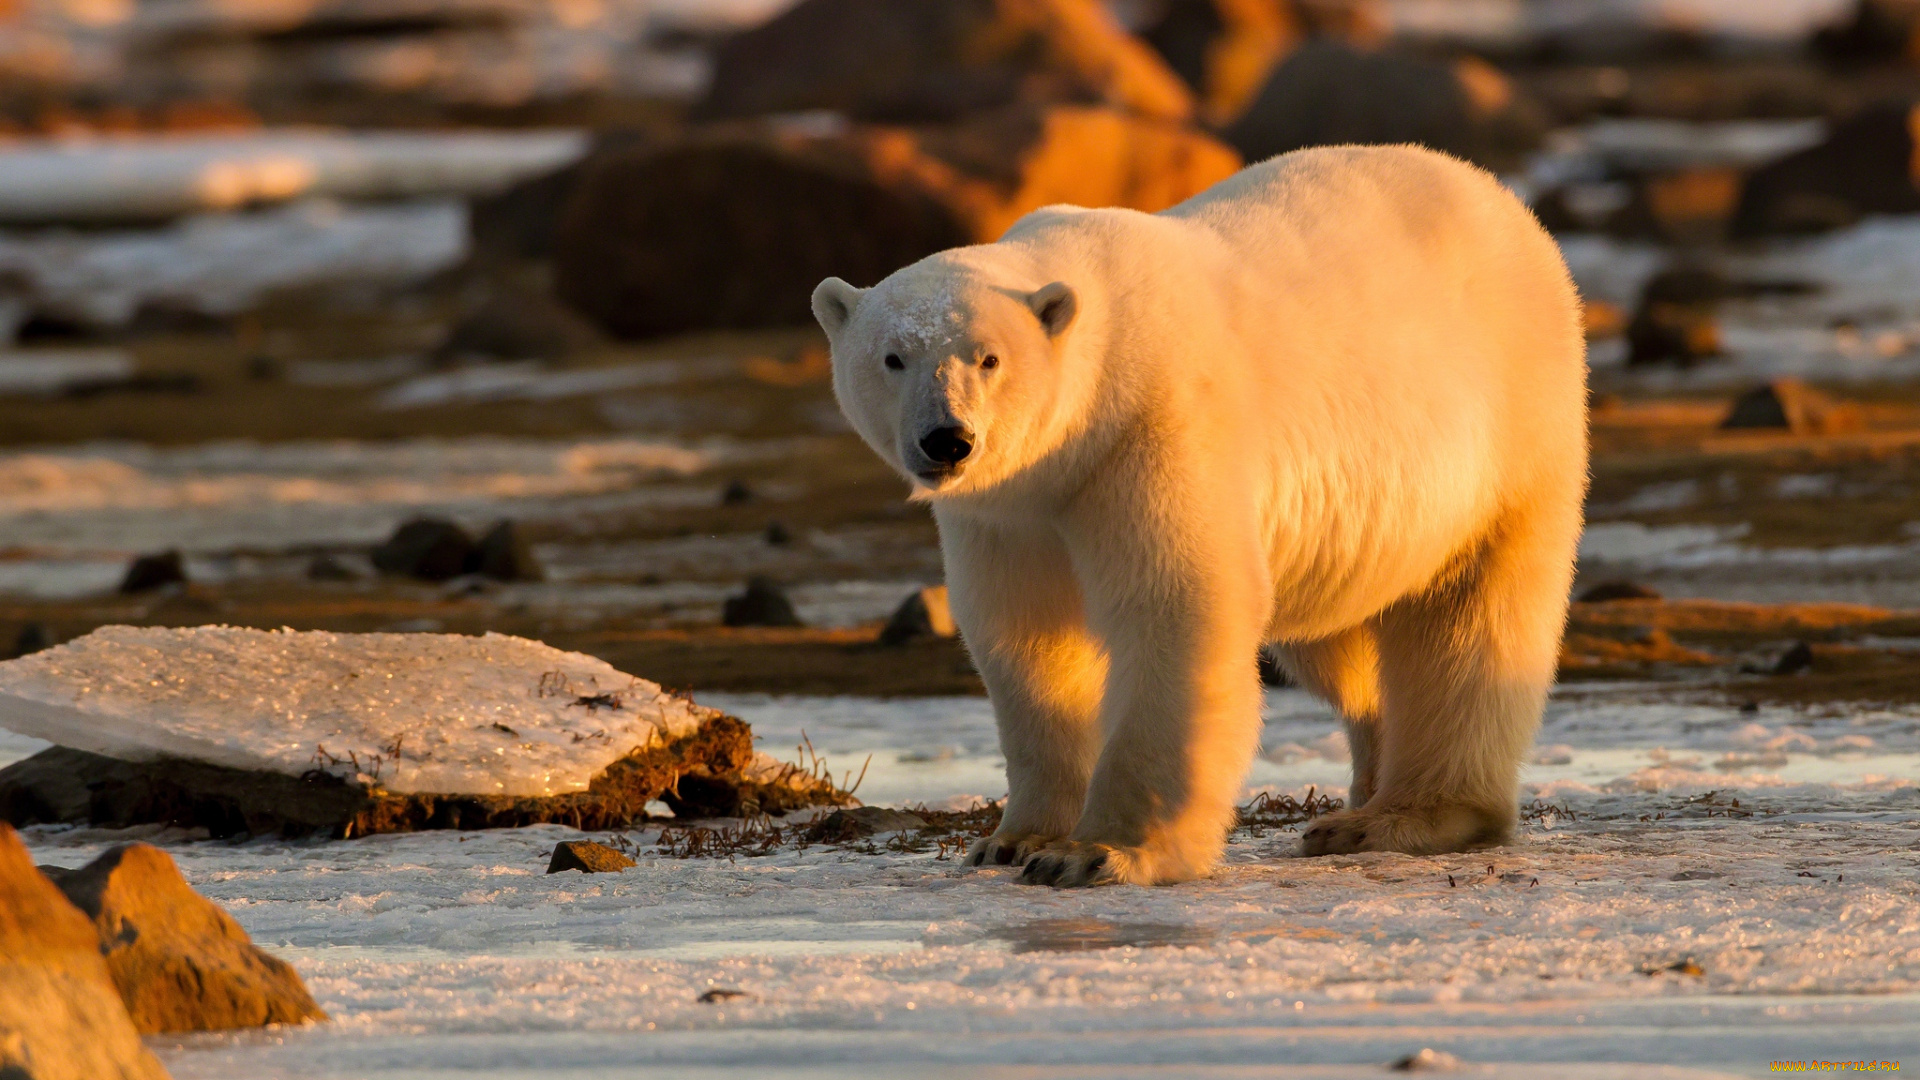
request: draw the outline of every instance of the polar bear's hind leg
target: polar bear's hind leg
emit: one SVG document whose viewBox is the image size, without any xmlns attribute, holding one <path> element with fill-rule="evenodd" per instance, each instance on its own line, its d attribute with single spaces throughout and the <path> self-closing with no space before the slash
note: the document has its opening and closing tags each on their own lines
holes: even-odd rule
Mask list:
<svg viewBox="0 0 1920 1080">
<path fill-rule="evenodd" d="M 1378 751 L 1380 742 L 1380 678 L 1378 644 L 1373 628 L 1362 625 L 1316 641 L 1271 646 L 1278 660 L 1297 684 L 1332 705 L 1345 724 L 1351 753 L 1353 777 L 1348 803 L 1356 808 L 1368 802 L 1377 784 Z"/>
</svg>

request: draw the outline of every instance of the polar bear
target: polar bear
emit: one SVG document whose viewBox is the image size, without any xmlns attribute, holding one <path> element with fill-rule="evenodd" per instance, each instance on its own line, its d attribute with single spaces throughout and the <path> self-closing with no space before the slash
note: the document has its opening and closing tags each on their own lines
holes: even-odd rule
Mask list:
<svg viewBox="0 0 1920 1080">
<path fill-rule="evenodd" d="M 1164 213 L 1048 206 L 1020 220 L 997 242 L 935 254 L 864 290 L 830 277 L 813 293 L 813 310 L 831 342 L 835 394 L 856 431 L 933 509 L 955 617 L 993 701 L 1010 791 L 998 831 L 969 851 L 969 863 L 1024 864 L 1021 881 L 1059 885 L 1176 882 L 1208 874 L 1219 860 L 1261 728 L 1257 651 L 1268 643 L 1298 682 L 1332 703 L 1348 731 L 1354 767 L 1349 808 L 1320 818 L 1303 835 L 1303 853 L 1448 852 L 1506 841 L 1517 817 L 1517 771 L 1555 677 L 1587 481 L 1586 361 L 1578 299 L 1557 247 L 1525 207 L 1483 170 L 1410 146 L 1302 149 L 1256 165 Z"/>
</svg>

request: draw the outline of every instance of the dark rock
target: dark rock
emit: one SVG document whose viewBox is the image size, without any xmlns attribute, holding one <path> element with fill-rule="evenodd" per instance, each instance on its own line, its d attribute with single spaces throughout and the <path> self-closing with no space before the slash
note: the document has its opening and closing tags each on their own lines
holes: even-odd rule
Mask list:
<svg viewBox="0 0 1920 1080">
<path fill-rule="evenodd" d="M 1808 669 L 1814 664 L 1814 655 L 1811 645 L 1804 641 L 1797 641 L 1774 664 L 1769 673 L 1776 676 L 1789 676 Z"/>
<path fill-rule="evenodd" d="M 276 382 L 284 376 L 284 366 L 272 356 L 263 354 L 255 354 L 246 361 L 246 373 L 251 380 L 262 382 Z"/>
<path fill-rule="evenodd" d="M 180 552 L 175 549 L 163 552 L 139 556 L 130 564 L 119 587 L 119 592 L 124 595 L 137 594 L 156 590 L 171 585 L 183 585 L 188 582 Z"/>
<path fill-rule="evenodd" d="M 216 838 L 259 836 L 348 838 L 370 834 L 443 829 L 511 828 L 551 822 L 594 831 L 622 829 L 647 821 L 646 803 L 663 798 L 681 817 L 730 816 L 747 803 L 770 815 L 841 800 L 829 782 L 749 780 L 743 772 L 754 759 L 751 729 L 737 718 L 716 713 L 703 719 L 694 732 L 634 752 L 608 766 L 582 792 L 542 797 L 386 793 L 316 771 L 302 777 L 230 768 L 174 758 L 133 763 L 57 746 L 0 769 L 0 817 L 17 825 L 62 822 L 118 828 L 153 823 L 205 829 Z"/>
<path fill-rule="evenodd" d="M 497 283 L 486 290 L 486 298 L 459 320 L 436 352 L 443 361 L 517 359 L 559 360 L 599 344 L 601 336 L 590 322 L 545 292 L 525 287 L 511 287 Z"/>
<path fill-rule="evenodd" d="M 143 1045 L 112 980 L 93 925 L 35 866 L 12 828 L 0 823 L 0 1078 L 7 1080 L 166 1080 L 167 1073 Z"/>
<path fill-rule="evenodd" d="M 733 479 L 728 482 L 722 492 L 721 501 L 721 506 L 731 506 L 742 505 L 750 501 L 755 497 L 752 489 L 743 480 Z"/>
<path fill-rule="evenodd" d="M 712 988 L 698 995 L 697 1002 L 707 1004 L 716 1004 L 749 996 L 744 991 L 728 988 Z"/>
<path fill-rule="evenodd" d="M 38 622 L 29 622 L 22 625 L 15 639 L 12 656 L 16 658 L 32 654 L 48 648 L 54 644 L 51 633 L 45 624 Z"/>
<path fill-rule="evenodd" d="M 478 544 L 470 569 L 488 578 L 500 581 L 540 581 L 545 579 L 544 569 L 534 554 L 530 542 L 523 531 L 513 522 L 504 520 L 495 524 Z"/>
<path fill-rule="evenodd" d="M 1218 120 L 1237 116 L 1277 62 L 1301 40 L 1304 30 L 1298 9 L 1288 0 L 1172 0 L 1162 5 L 1155 21 L 1141 29 L 1141 35 L 1188 84 L 1200 90 L 1202 115 Z"/>
<path fill-rule="evenodd" d="M 585 841 L 566 841 L 556 845 L 546 872 L 550 874 L 574 870 L 584 873 L 617 873 L 636 865 L 635 861 L 617 850 L 597 842 Z"/>
<path fill-rule="evenodd" d="M 1502 78 L 1484 65 L 1466 70 L 1437 60 L 1382 50 L 1365 50 L 1331 39 L 1314 39 L 1302 45 L 1278 65 L 1244 111 L 1221 134 L 1250 162 L 1305 147 L 1324 145 L 1416 143 L 1473 160 L 1485 160 L 1496 141 L 1494 118 L 1503 108 L 1497 83 L 1483 88 L 1480 84 Z"/>
<path fill-rule="evenodd" d="M 1817 30 L 1812 41 L 1814 53 L 1839 66 L 1920 60 L 1920 7 L 1907 0 L 1855 0 L 1853 14 L 1846 21 Z"/>
<path fill-rule="evenodd" d="M 1829 435 L 1858 430 L 1863 424 L 1863 418 L 1857 406 L 1837 401 L 1794 378 L 1782 376 L 1738 397 L 1720 427 L 1724 430 L 1751 429 L 1769 429 L 1785 431 L 1798 435 Z"/>
<path fill-rule="evenodd" d="M 763 626 L 772 627 L 794 627 L 803 625 L 787 596 L 767 578 L 756 577 L 749 580 L 743 593 L 725 599 L 723 606 L 723 625 L 731 627 Z"/>
<path fill-rule="evenodd" d="M 816 842 L 830 842 L 843 841 L 883 833 L 925 828 L 928 823 L 922 816 L 910 812 L 881 807 L 860 806 L 842 808 L 833 811 L 809 827 L 807 836 Z"/>
<path fill-rule="evenodd" d="M 819 110 L 885 122 L 942 122 L 1017 103 L 1109 104 L 1144 116 L 1185 121 L 1194 111 L 1190 91 L 1146 45 L 1125 32 L 1096 0 L 804 0 L 778 17 L 724 41 L 716 53 L 711 89 L 695 111 L 703 119 L 739 118 Z"/>
<path fill-rule="evenodd" d="M 1870 107 L 1835 127 L 1824 142 L 1756 169 L 1747 178 L 1730 229 L 1735 238 L 1811 232 L 1850 225 L 1870 214 L 1899 214 L 1920 212 L 1920 187 L 1916 187 L 1915 166 L 1914 110 L 1904 104 Z"/>
<path fill-rule="evenodd" d="M 422 518 L 403 523 L 387 541 L 371 551 L 373 565 L 382 573 L 431 581 L 445 581 L 469 571 L 477 556 L 477 547 L 467 533 L 456 524 L 440 519 Z"/>
<path fill-rule="evenodd" d="M 771 545 L 780 546 L 791 544 L 794 538 L 789 529 L 780 520 L 769 521 L 765 531 L 766 542 Z"/>
<path fill-rule="evenodd" d="M 309 580 L 341 582 L 359 580 L 361 575 L 347 563 L 335 556 L 328 554 L 314 556 L 307 567 L 306 574 Z"/>
<path fill-rule="evenodd" d="M 1663 598 L 1659 592 L 1649 587 L 1625 580 L 1616 580 L 1597 584 L 1586 590 L 1577 597 L 1579 603 L 1603 603 L 1627 600 L 1658 600 Z"/>
<path fill-rule="evenodd" d="M 1704 269 L 1685 267 L 1661 272 L 1648 281 L 1627 331 L 1630 366 L 1673 362 L 1683 367 L 1722 354 L 1722 343 L 1715 312 L 1717 303 L 1727 295 L 1728 284 L 1720 274 Z"/>
<path fill-rule="evenodd" d="M 1418 1051 L 1399 1058 L 1389 1065 L 1389 1070 L 1400 1072 L 1448 1072 L 1457 1071 L 1463 1068 L 1461 1060 L 1453 1054 L 1428 1048 L 1424 1048 Z"/>
<path fill-rule="evenodd" d="M 946 585 L 921 588 L 906 598 L 880 633 L 878 640 L 881 645 L 900 645 L 913 640 L 931 637 L 951 638 L 957 635 L 957 628 L 952 618 Z"/>
<path fill-rule="evenodd" d="M 62 876 L 57 887 L 93 922 L 110 974 L 137 1029 L 143 1034 L 231 1029 L 326 1019 L 291 966 L 255 947 L 240 926 L 225 912 L 189 887 L 168 855 L 147 844 L 112 847 L 87 867 Z"/>
<path fill-rule="evenodd" d="M 1059 107 L 1046 110 L 1015 108 L 950 127 L 911 129 L 859 126 L 806 131 L 767 122 L 708 129 L 669 146 L 610 154 L 592 162 L 564 216 L 556 240 L 554 266 L 556 295 L 616 336 L 639 337 L 695 330 L 805 324 L 813 286 L 829 275 L 866 285 L 939 250 L 996 239 L 1014 220 L 1051 202 L 1160 211 L 1236 172 L 1240 158 L 1217 141 L 1178 125 L 1103 109 Z"/>
</svg>

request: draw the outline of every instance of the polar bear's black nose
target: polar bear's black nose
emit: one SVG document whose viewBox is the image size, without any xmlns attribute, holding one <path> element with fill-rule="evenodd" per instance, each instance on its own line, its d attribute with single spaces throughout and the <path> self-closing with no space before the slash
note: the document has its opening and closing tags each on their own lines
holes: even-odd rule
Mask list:
<svg viewBox="0 0 1920 1080">
<path fill-rule="evenodd" d="M 973 447 L 973 435 L 964 427 L 948 426 L 934 429 L 920 440 L 919 447 L 931 461 L 948 466 L 958 465 L 967 458 Z"/>
</svg>

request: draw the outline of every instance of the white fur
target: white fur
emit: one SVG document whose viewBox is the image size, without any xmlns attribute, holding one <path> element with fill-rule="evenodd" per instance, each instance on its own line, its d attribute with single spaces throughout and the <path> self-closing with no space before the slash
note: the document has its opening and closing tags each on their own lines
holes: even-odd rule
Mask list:
<svg viewBox="0 0 1920 1080">
<path fill-rule="evenodd" d="M 1206 874 L 1217 862 L 1260 728 L 1256 649 L 1273 642 L 1286 667 L 1340 711 L 1355 745 L 1352 808 L 1316 822 L 1303 839 L 1307 854 L 1363 850 L 1448 851 L 1506 840 L 1517 814 L 1516 773 L 1554 677 L 1586 481 L 1585 360 L 1576 296 L 1556 247 L 1526 209 L 1485 172 L 1412 147 L 1301 150 L 1260 164 L 1161 214 L 1049 206 L 1018 222 L 998 243 L 936 254 L 863 291 L 831 278 L 815 292 L 815 310 L 832 341 L 836 394 L 857 431 L 931 503 L 940 529 L 954 614 L 994 701 L 1011 787 L 1003 823 L 972 860 L 1026 863 L 1026 881 L 1172 882 Z M 970 428 L 976 447 L 956 474 L 931 476 L 915 442 L 934 426 Z"/>
</svg>

